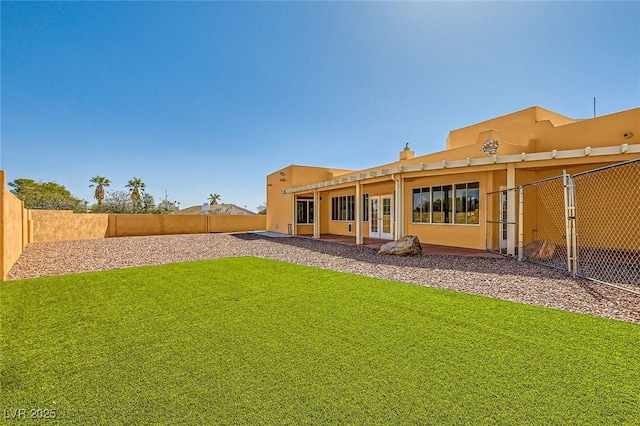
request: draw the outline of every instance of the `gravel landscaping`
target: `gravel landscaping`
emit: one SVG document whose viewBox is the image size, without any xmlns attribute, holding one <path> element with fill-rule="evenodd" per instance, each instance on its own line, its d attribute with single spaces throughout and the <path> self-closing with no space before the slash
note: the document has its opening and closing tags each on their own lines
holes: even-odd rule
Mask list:
<svg viewBox="0 0 640 426">
<path fill-rule="evenodd" d="M 202 234 L 112 238 L 91 240 L 47 242 L 29 244 L 10 272 L 7 279 L 12 280 L 65 274 L 228 257 L 253 256 L 285 261 L 293 263 L 428 286 L 448 289 L 513 301 L 640 323 L 640 296 L 585 280 L 572 278 L 569 274 L 537 265 L 505 258 L 496 259 L 492 258 L 441 256 L 399 257 L 381 256 L 371 248 L 297 237 L 289 238 L 274 238 L 248 233 L 236 234 Z"/>
</svg>

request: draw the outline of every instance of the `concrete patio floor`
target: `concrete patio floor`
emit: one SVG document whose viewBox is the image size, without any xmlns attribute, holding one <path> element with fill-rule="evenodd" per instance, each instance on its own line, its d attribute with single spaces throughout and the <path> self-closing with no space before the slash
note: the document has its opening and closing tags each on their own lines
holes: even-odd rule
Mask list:
<svg viewBox="0 0 640 426">
<path fill-rule="evenodd" d="M 457 247 L 444 246 L 440 245 L 421 243 L 422 249 L 422 255 L 433 255 L 452 256 L 473 257 L 496 258 L 504 258 L 504 256 L 489 251 Z M 355 245 L 355 236 L 349 236 L 330 234 L 321 234 L 319 239 L 334 242 Z M 389 242 L 389 240 L 370 238 L 364 238 L 363 241 L 364 246 L 373 248 L 377 250 L 385 243 Z M 313 238 L 309 235 L 299 235 L 299 237 L 308 238 Z"/>
</svg>

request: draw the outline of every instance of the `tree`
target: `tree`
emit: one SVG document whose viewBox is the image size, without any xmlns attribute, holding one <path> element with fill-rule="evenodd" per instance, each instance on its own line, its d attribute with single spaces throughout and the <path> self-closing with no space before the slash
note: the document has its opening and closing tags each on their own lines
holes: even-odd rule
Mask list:
<svg viewBox="0 0 640 426">
<path fill-rule="evenodd" d="M 140 205 L 142 195 L 146 186 L 144 182 L 140 179 L 135 177 L 133 179 L 128 181 L 127 185 L 125 187 L 129 188 L 130 197 L 133 203 L 136 207 Z"/>
<path fill-rule="evenodd" d="M 261 215 L 266 215 L 267 213 L 267 207 L 266 202 L 265 202 L 256 207 L 257 211 L 258 209 L 258 214 Z"/>
<path fill-rule="evenodd" d="M 110 186 L 111 181 L 105 177 L 99 176 L 95 176 L 89 181 L 93 183 L 89 187 L 97 186 L 94 192 L 94 197 L 98 202 L 98 207 L 102 204 L 105 194 L 104 188 Z"/>
<path fill-rule="evenodd" d="M 174 212 L 176 209 L 176 207 L 174 203 L 168 200 L 164 199 L 162 199 L 158 204 L 156 207 L 155 212 L 159 214 L 165 214 Z"/>
<path fill-rule="evenodd" d="M 164 197 L 160 199 L 160 201 L 156 207 L 155 212 L 159 214 L 164 214 L 173 213 L 177 209 L 174 201 L 170 201 L 170 196 L 167 190 L 165 190 Z"/>
<path fill-rule="evenodd" d="M 155 208 L 155 203 L 154 199 L 152 195 L 147 193 L 144 193 L 142 199 L 142 207 L 145 213 L 152 213 Z"/>
<path fill-rule="evenodd" d="M 124 191 L 109 191 L 107 193 L 102 206 L 102 210 L 109 213 L 132 213 L 134 210 L 134 206 L 132 202 L 130 194 Z"/>
<path fill-rule="evenodd" d="M 82 200 L 75 197 L 62 185 L 52 182 L 37 182 L 31 179 L 20 178 L 8 183 L 8 186 L 12 188 L 11 192 L 24 202 L 25 207 L 29 209 L 73 210 L 78 212 L 85 211 L 85 204 Z"/>
<path fill-rule="evenodd" d="M 220 200 L 221 200 L 221 196 L 219 194 L 215 193 L 212 194 L 211 193 L 208 199 L 211 206 L 212 205 L 217 205 Z"/>
</svg>

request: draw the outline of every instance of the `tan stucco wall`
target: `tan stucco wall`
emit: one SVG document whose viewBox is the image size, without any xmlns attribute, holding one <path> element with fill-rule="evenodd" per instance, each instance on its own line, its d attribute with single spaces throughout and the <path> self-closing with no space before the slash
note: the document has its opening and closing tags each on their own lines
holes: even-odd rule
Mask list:
<svg viewBox="0 0 640 426">
<path fill-rule="evenodd" d="M 121 214 L 114 214 L 109 216 L 109 221 L 110 235 L 115 237 L 130 236 L 160 235 L 171 234 L 194 233 L 207 233 L 207 215 L 153 215 Z"/>
<path fill-rule="evenodd" d="M 313 235 L 314 229 L 314 228 L 313 224 L 309 225 L 310 224 L 303 224 L 305 225 L 299 224 L 301 225 L 297 225 L 297 229 L 296 234 L 299 235 L 308 236 Z"/>
<path fill-rule="evenodd" d="M 0 276 L 0 280 L 4 280 L 8 272 L 13 266 L 22 252 L 27 243 L 26 239 L 28 231 L 26 217 L 26 212 L 21 201 L 6 189 L 6 175 L 4 171 L 0 169 Z"/>
<path fill-rule="evenodd" d="M 321 233 L 325 233 L 341 235 L 355 235 L 355 220 L 351 221 L 337 221 L 331 220 L 331 215 L 332 197 L 355 195 L 355 188 L 351 187 L 350 188 L 346 188 L 323 192 L 322 194 L 321 213 L 326 220 L 326 228 L 321 228 Z M 352 229 L 351 233 L 348 232 L 348 224 L 351 223 Z"/>
<path fill-rule="evenodd" d="M 112 237 L 158 235 L 221 232 L 235 232 L 264 230 L 266 223 L 266 215 L 164 215 L 142 214 L 85 214 L 68 211 L 40 210 L 28 210 L 29 222 L 32 232 L 32 239 L 28 242 L 35 242 L 88 239 Z"/>
<path fill-rule="evenodd" d="M 208 232 L 234 232 L 251 231 L 266 230 L 266 215 L 208 215 Z"/>
<path fill-rule="evenodd" d="M 28 210 L 28 216 L 29 226 L 32 231 L 29 242 L 37 242 L 104 238 L 109 236 L 109 214 L 90 214 L 74 213 L 70 211 L 44 210 Z"/>
<path fill-rule="evenodd" d="M 507 186 L 507 168 L 515 169 L 516 186 L 540 179 L 560 175 L 564 168 L 571 174 L 637 158 L 637 153 L 623 153 L 622 148 L 614 154 L 593 156 L 583 155 L 572 158 L 555 158 L 542 161 L 518 161 L 509 165 L 500 163 L 464 168 L 446 168 L 396 174 L 406 180 L 403 191 L 403 233 L 408 234 L 418 234 L 424 242 L 484 249 L 487 233 L 490 241 L 495 240 L 498 227 L 486 229 L 486 206 L 486 193 L 499 190 L 501 186 Z M 400 151 L 400 160 L 358 171 L 342 171 L 341 175 L 357 177 L 364 175 L 368 178 L 362 181 L 362 194 L 368 193 L 373 196 L 393 193 L 393 184 L 389 175 L 381 176 L 383 169 L 393 169 L 400 165 L 407 166 L 486 157 L 482 150 L 485 139 L 496 139 L 500 141 L 498 156 L 579 149 L 640 144 L 640 108 L 633 109 L 591 119 L 575 119 L 538 107 L 532 107 L 450 132 L 445 150 L 411 158 L 406 151 Z M 421 179 L 425 186 L 480 181 L 480 225 L 412 224 L 411 199 L 412 179 L 419 185 Z M 281 195 L 281 191 L 313 183 L 332 181 L 330 169 L 315 168 L 323 172 L 305 175 L 305 179 L 281 183 L 277 188 L 277 195 L 268 196 L 268 210 L 271 214 L 268 221 L 268 227 L 278 223 L 292 223 L 292 211 L 293 195 Z M 330 221 L 331 197 L 338 195 L 355 195 L 355 182 L 348 182 L 317 189 L 322 199 L 319 209 L 321 233 L 331 233 L 347 235 L 347 223 Z M 525 225 L 525 240 L 535 233 L 535 225 L 527 221 Z M 362 222 L 362 235 L 368 236 L 368 222 Z M 377 182 L 385 181 L 382 191 L 375 190 Z M 525 216 L 532 217 L 532 212 L 527 212 L 525 205 Z M 631 186 L 637 182 L 627 182 Z"/>
<path fill-rule="evenodd" d="M 486 192 L 491 191 L 493 183 L 492 175 L 497 172 L 478 172 L 470 173 L 445 175 L 415 178 L 405 181 L 404 196 L 404 225 L 405 235 L 416 235 L 422 243 L 434 244 L 479 249 L 485 249 L 485 239 L 486 219 L 485 214 Z M 414 188 L 418 188 L 453 184 L 479 182 L 480 189 L 479 224 L 462 225 L 458 224 L 440 224 L 412 223 L 412 194 Z"/>
<path fill-rule="evenodd" d="M 274 232 L 289 233 L 289 226 L 293 227 L 294 222 L 293 211 L 293 204 L 294 196 L 281 193 L 285 189 L 314 182 L 330 180 L 341 174 L 353 172 L 349 170 L 307 166 L 294 165 L 290 165 L 267 176 L 267 210 L 266 229 Z"/>
<path fill-rule="evenodd" d="M 365 174 L 385 168 L 391 169 L 400 165 L 412 165 L 434 163 L 485 157 L 482 148 L 485 140 L 491 138 L 500 140 L 498 155 L 506 155 L 563 150 L 591 148 L 629 144 L 640 144 L 640 107 L 630 110 L 585 120 L 575 120 L 538 107 L 534 107 L 510 114 L 464 128 L 452 131 L 449 136 L 446 150 L 431 153 L 400 161 L 395 161 L 356 172 Z M 573 164 L 591 164 L 593 168 L 607 162 L 619 162 L 638 157 L 637 154 L 618 154 L 611 158 L 597 157 L 552 160 L 548 163 L 556 167 Z M 542 162 L 527 162 L 522 164 L 516 163 L 516 167 L 523 168 L 548 167 Z M 625 138 L 624 133 L 633 135 Z"/>
<path fill-rule="evenodd" d="M 37 242 L 88 239 L 111 237 L 195 233 L 218 232 L 236 232 L 266 230 L 266 215 L 141 215 L 92 214 L 74 213 L 70 211 L 44 210 L 30 210 L 23 208 L 23 202 L 6 189 L 6 176 L 4 171 L 0 169 L 0 281 L 5 280 L 8 273 L 24 250 L 28 243 Z"/>
<path fill-rule="evenodd" d="M 581 148 L 620 145 L 626 143 L 639 143 L 640 135 L 640 107 L 607 115 L 582 120 L 570 118 L 539 107 L 532 107 L 527 109 L 462 128 L 450 132 L 446 145 L 448 151 L 480 143 L 489 138 L 498 138 L 502 144 L 508 143 L 522 147 L 522 151 L 531 152 L 539 152 L 557 150 L 577 149 Z M 624 133 L 632 133 L 632 137 L 623 137 Z M 499 149 L 499 153 L 504 155 L 503 149 Z"/>
<path fill-rule="evenodd" d="M 505 140 L 517 145 L 528 146 L 530 139 L 535 139 L 537 129 L 541 126 L 557 126 L 575 122 L 576 120 L 539 107 L 531 107 L 526 109 L 488 120 L 462 128 L 451 131 L 448 136 L 446 143 L 447 150 L 471 145 L 476 143 L 480 134 L 485 133 L 487 137 L 491 135 L 495 136 L 499 135 L 501 140 Z M 486 134 L 493 131 L 497 132 Z"/>
<path fill-rule="evenodd" d="M 535 136 L 536 151 L 543 151 L 577 149 L 588 147 L 613 146 L 625 144 L 640 144 L 640 107 L 630 110 L 580 121 L 567 125 L 554 127 L 547 123 L 540 123 Z M 634 135 L 628 138 L 623 137 L 624 132 Z"/>
</svg>

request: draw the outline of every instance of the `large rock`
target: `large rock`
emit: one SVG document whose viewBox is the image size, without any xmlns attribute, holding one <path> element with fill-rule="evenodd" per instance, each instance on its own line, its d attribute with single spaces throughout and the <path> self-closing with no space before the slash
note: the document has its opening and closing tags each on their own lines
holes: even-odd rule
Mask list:
<svg viewBox="0 0 640 426">
<path fill-rule="evenodd" d="M 389 242 L 382 245 L 378 254 L 399 255 L 420 255 L 422 252 L 422 248 L 419 240 L 417 236 L 413 236 L 409 235 L 402 238 L 396 241 Z"/>
</svg>

